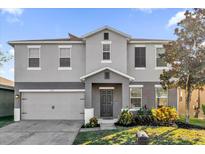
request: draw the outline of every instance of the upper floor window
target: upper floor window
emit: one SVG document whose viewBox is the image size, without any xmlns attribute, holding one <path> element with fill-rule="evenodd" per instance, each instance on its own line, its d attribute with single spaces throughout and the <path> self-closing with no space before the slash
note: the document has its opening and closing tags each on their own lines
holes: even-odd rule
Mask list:
<svg viewBox="0 0 205 154">
<path fill-rule="evenodd" d="M 109 40 L 109 33 L 107 32 L 105 33 L 104 34 L 104 40 Z"/>
<path fill-rule="evenodd" d="M 111 48 L 111 42 L 109 41 L 105 41 L 107 42 L 102 42 L 102 51 L 103 49 L 102 53 L 103 51 L 102 59 L 102 63 L 111 63 L 111 54 L 110 56 Z"/>
<path fill-rule="evenodd" d="M 138 109 L 142 107 L 142 87 L 144 86 L 138 85 L 134 86 L 131 86 L 130 89 L 130 94 L 131 108 Z"/>
<path fill-rule="evenodd" d="M 31 70 L 40 70 L 40 46 L 28 46 L 28 53 L 29 51 L 28 56 L 28 69 Z"/>
<path fill-rule="evenodd" d="M 168 106 L 168 90 L 164 90 L 160 85 L 155 85 L 155 99 L 156 107 L 167 106 Z"/>
<path fill-rule="evenodd" d="M 156 47 L 156 67 L 159 68 L 163 68 L 167 67 L 167 63 L 159 56 L 162 55 L 165 53 L 165 49 L 162 47 Z"/>
<path fill-rule="evenodd" d="M 59 46 L 59 53 L 60 51 L 59 55 L 60 53 L 59 60 L 59 69 L 71 69 L 71 46 Z"/>
<path fill-rule="evenodd" d="M 135 68 L 145 68 L 146 66 L 146 48 L 144 47 L 135 47 Z"/>
</svg>

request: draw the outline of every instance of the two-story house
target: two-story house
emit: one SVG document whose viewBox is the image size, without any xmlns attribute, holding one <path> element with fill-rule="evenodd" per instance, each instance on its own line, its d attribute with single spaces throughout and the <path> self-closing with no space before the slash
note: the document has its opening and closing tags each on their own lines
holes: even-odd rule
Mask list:
<svg viewBox="0 0 205 154">
<path fill-rule="evenodd" d="M 149 108 L 165 105 L 173 106 L 177 107 L 177 89 L 163 90 L 159 82 L 160 73 L 164 69 L 168 69 L 167 64 L 161 59 L 159 55 L 164 52 L 163 44 L 168 42 L 168 40 L 150 39 L 137 39 L 133 38 L 129 35 L 108 26 L 105 26 L 80 37 L 77 37 L 70 34 L 68 38 L 58 39 L 30 40 L 10 41 L 9 43 L 15 50 L 15 120 L 26 120 L 30 119 L 34 120 L 45 119 L 85 120 L 86 123 L 93 115 L 99 119 L 115 119 L 119 116 L 121 109 L 129 107 L 132 111 L 146 105 Z"/>
</svg>

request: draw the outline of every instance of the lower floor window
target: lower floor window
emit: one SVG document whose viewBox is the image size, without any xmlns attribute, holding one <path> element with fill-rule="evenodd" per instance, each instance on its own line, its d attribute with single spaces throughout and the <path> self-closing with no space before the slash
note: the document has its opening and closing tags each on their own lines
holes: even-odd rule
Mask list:
<svg viewBox="0 0 205 154">
<path fill-rule="evenodd" d="M 130 96 L 131 104 L 131 108 L 141 108 L 142 104 L 142 87 L 131 87 L 130 90 Z"/>
<path fill-rule="evenodd" d="M 168 90 L 164 90 L 163 88 L 159 86 L 160 87 L 155 87 L 155 102 L 157 107 L 166 106 L 168 106 Z"/>
</svg>

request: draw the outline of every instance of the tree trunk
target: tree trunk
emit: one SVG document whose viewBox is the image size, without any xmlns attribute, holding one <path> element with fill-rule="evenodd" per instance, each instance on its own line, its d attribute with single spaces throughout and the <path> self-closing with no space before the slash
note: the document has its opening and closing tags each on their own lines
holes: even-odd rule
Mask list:
<svg viewBox="0 0 205 154">
<path fill-rule="evenodd" d="M 186 109 L 185 107 L 186 111 L 186 121 L 184 122 L 189 123 L 190 113 L 190 107 L 191 93 L 191 88 L 190 79 L 190 75 L 188 75 L 186 83 Z"/>
<path fill-rule="evenodd" d="M 197 104 L 195 108 L 195 112 L 194 117 L 197 118 L 199 117 L 200 109 L 200 89 L 198 89 L 198 93 Z"/>
</svg>

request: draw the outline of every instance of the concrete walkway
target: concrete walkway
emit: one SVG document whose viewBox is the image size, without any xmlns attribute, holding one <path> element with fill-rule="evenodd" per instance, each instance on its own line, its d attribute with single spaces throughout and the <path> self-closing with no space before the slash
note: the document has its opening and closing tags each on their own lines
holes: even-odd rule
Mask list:
<svg viewBox="0 0 205 154">
<path fill-rule="evenodd" d="M 82 125 L 82 121 L 67 121 L 51 120 L 49 121 L 24 121 L 16 122 L 7 126 L 0 128 L 0 144 L 3 145 L 54 145 L 68 145 L 72 144 L 76 137 L 80 128 Z"/>
</svg>

